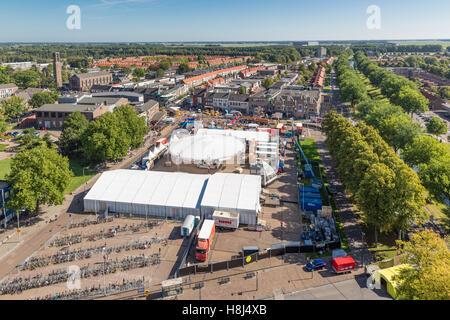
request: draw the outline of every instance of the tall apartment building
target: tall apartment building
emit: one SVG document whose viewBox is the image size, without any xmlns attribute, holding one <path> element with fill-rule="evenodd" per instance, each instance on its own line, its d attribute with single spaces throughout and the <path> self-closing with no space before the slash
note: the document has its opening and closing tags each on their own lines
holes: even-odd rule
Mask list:
<svg viewBox="0 0 450 320">
<path fill-rule="evenodd" d="M 53 55 L 53 68 L 55 83 L 57 88 L 63 87 L 62 86 L 62 76 L 61 65 L 60 56 L 59 52 L 54 52 Z"/>
<path fill-rule="evenodd" d="M 319 47 L 317 53 L 317 57 L 322 58 L 326 57 L 327 53 L 327 49 L 324 47 Z"/>
</svg>

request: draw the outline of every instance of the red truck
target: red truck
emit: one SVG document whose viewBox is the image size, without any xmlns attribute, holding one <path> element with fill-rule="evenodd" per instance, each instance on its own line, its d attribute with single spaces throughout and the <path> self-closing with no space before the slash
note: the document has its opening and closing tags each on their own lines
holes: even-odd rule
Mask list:
<svg viewBox="0 0 450 320">
<path fill-rule="evenodd" d="M 352 257 L 348 256 L 344 256 L 346 257 L 337 257 L 332 260 L 332 268 L 335 273 L 346 273 L 356 269 L 356 265 L 355 261 Z"/>
<path fill-rule="evenodd" d="M 196 251 L 195 256 L 196 260 L 201 261 L 207 261 L 207 256 L 211 246 L 215 232 L 215 220 L 209 220 L 205 219 L 197 239 Z"/>
</svg>

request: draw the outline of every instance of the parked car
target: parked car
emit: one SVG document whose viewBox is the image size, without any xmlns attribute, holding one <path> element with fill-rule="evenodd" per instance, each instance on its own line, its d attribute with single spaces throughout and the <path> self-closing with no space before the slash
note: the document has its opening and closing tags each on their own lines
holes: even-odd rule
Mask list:
<svg viewBox="0 0 450 320">
<path fill-rule="evenodd" d="M 337 194 L 337 190 L 336 186 L 332 183 L 330 182 L 327 187 L 328 192 L 333 195 L 336 194 Z"/>
<path fill-rule="evenodd" d="M 335 259 L 333 258 L 345 257 L 347 256 L 347 252 L 345 250 L 341 249 L 337 249 L 332 251 L 332 258 Z"/>
<path fill-rule="evenodd" d="M 320 259 L 314 259 L 306 264 L 306 268 L 308 271 L 312 271 L 324 269 L 326 266 L 326 264 L 324 260 Z"/>
</svg>

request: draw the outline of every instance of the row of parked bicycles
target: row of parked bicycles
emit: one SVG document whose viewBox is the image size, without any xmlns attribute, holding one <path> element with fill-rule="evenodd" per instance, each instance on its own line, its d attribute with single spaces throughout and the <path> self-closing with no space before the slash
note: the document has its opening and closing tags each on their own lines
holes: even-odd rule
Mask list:
<svg viewBox="0 0 450 320">
<path fill-rule="evenodd" d="M 106 296 L 116 294 L 121 292 L 140 288 L 144 286 L 144 279 L 127 280 L 123 279 L 122 282 L 111 283 L 105 288 L 100 285 L 96 286 L 92 286 L 84 289 L 65 291 L 60 293 L 58 292 L 55 294 L 50 294 L 43 297 L 31 298 L 28 300 L 77 300 L 89 298 L 106 294 Z"/>
<path fill-rule="evenodd" d="M 142 268 L 151 265 L 155 265 L 160 263 L 160 253 L 156 253 L 149 256 L 142 255 L 138 256 L 127 257 L 120 260 L 116 259 L 112 261 L 107 259 L 107 255 L 104 256 L 104 262 L 96 264 L 92 266 L 88 265 L 80 268 L 75 272 L 69 270 L 71 269 L 62 269 L 54 270 L 46 275 L 38 274 L 33 277 L 17 277 L 10 281 L 0 284 L 0 295 L 11 294 L 19 294 L 23 291 L 52 285 L 72 280 L 89 278 L 114 273 L 118 271 L 126 271 L 131 269 Z"/>
<path fill-rule="evenodd" d="M 19 271 L 28 270 L 32 270 L 54 264 L 59 264 L 79 260 L 88 259 L 92 257 L 92 255 L 103 253 L 109 254 L 114 253 L 121 253 L 122 251 L 139 250 L 146 250 L 154 244 L 159 244 L 166 246 L 168 242 L 168 239 L 157 238 L 153 238 L 149 240 L 141 241 L 137 240 L 129 243 L 106 247 L 107 246 L 99 246 L 88 248 L 82 248 L 70 251 L 68 250 L 63 250 L 52 255 L 32 257 L 28 259 L 22 264 L 17 267 Z"/>
<path fill-rule="evenodd" d="M 117 225 L 102 231 L 86 234 L 80 233 L 76 234 L 72 234 L 64 236 L 57 238 L 50 242 L 49 247 L 58 247 L 70 245 L 80 243 L 85 240 L 88 241 L 96 241 L 102 239 L 115 237 L 117 233 L 126 232 L 130 231 L 134 233 L 141 231 L 142 229 L 155 227 L 159 223 L 155 222 L 145 222 L 138 224 L 132 224 L 130 225 L 126 224 L 123 226 Z"/>
</svg>

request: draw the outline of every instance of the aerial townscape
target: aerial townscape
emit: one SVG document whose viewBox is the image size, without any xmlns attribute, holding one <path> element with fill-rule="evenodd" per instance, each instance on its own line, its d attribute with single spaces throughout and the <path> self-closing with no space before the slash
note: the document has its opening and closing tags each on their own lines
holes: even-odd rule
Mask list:
<svg viewBox="0 0 450 320">
<path fill-rule="evenodd" d="M 70 40 L 19 36 L 25 29 L 15 30 L 16 40 L 0 36 L 0 162 L 0 300 L 182 300 L 196 301 L 259 300 L 250 310 L 232 308 L 234 314 L 265 314 L 268 300 L 450 300 L 450 254 L 448 249 L 450 225 L 450 50 L 450 23 L 441 21 L 444 36 L 422 38 L 426 32 L 401 40 L 373 40 L 373 29 L 363 38 L 350 41 L 352 34 L 326 40 L 223 41 L 227 29 L 213 27 L 217 41 L 190 41 L 203 33 L 201 28 L 182 41 L 172 41 L 174 29 L 167 30 L 168 41 L 123 41 L 119 33 L 102 41 L 95 38 L 70 38 L 69 20 L 66 30 L 54 35 L 67 35 Z M 99 1 L 100 10 L 112 10 L 116 5 L 145 10 L 147 1 Z M 184 304 L 182 315 L 217 314 L 231 311 Z M 304 31 L 297 38 L 308 39 L 318 34 Z M 89 28 L 91 21 L 86 17 L 80 28 Z M 252 29 L 252 23 L 235 22 Z M 368 18 L 363 7 L 362 19 Z"/>
</svg>

